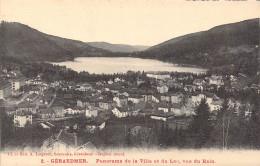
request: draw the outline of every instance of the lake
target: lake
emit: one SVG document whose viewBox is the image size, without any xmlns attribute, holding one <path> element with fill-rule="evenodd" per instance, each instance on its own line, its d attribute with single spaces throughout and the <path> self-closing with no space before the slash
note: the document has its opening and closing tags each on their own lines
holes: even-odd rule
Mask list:
<svg viewBox="0 0 260 166">
<path fill-rule="evenodd" d="M 100 74 L 105 73 L 103 74 L 125 73 L 130 70 L 133 71 L 146 71 L 144 72 L 151 71 L 158 71 L 179 72 L 184 72 L 195 73 L 199 74 L 204 73 L 208 70 L 204 69 L 195 67 L 190 67 L 178 66 L 178 65 L 151 59 L 144 59 L 129 57 L 77 57 L 74 61 L 70 61 L 55 63 L 51 63 L 56 65 L 65 66 L 73 70 L 78 71 L 76 72 L 85 71 L 91 73 Z"/>
</svg>

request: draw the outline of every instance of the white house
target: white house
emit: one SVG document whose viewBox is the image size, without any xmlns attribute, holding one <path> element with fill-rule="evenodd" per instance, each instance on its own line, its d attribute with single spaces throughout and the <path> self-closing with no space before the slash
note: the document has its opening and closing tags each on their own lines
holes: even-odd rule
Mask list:
<svg viewBox="0 0 260 166">
<path fill-rule="evenodd" d="M 119 118 L 126 117 L 130 115 L 130 113 L 128 109 L 128 107 L 117 107 L 113 109 L 112 108 L 112 113 L 117 117 Z"/>
<path fill-rule="evenodd" d="M 85 83 L 81 85 L 80 86 L 78 89 L 80 91 L 85 91 L 92 90 L 92 85 L 88 84 L 89 83 Z"/>
<path fill-rule="evenodd" d="M 212 85 L 217 85 L 219 87 L 224 85 L 224 82 L 221 75 L 215 75 L 213 74 L 209 79 L 209 84 Z"/>
<path fill-rule="evenodd" d="M 29 92 L 29 94 L 35 94 L 33 93 L 38 94 L 40 93 L 40 89 L 36 87 L 32 88 Z"/>
<path fill-rule="evenodd" d="M 171 78 L 170 74 L 166 73 L 159 73 L 155 72 L 152 72 L 145 74 L 148 75 L 146 76 L 150 78 L 161 79 Z"/>
<path fill-rule="evenodd" d="M 120 107 L 127 105 L 128 100 L 126 96 L 120 95 L 119 96 L 115 96 L 113 99 L 113 101 L 115 101 L 117 106 Z"/>
<path fill-rule="evenodd" d="M 32 124 L 32 116 L 31 112 L 21 111 L 19 112 L 17 112 L 15 116 L 14 114 L 14 126 L 19 127 L 26 127 L 26 125 Z"/>
<path fill-rule="evenodd" d="M 153 95 L 151 95 L 151 101 L 156 102 L 154 103 L 159 103 L 160 102 L 159 98 Z"/>
<path fill-rule="evenodd" d="M 211 113 L 213 111 L 217 111 L 217 110 L 221 109 L 223 101 L 221 100 L 214 100 L 210 103 L 208 103 Z"/>
<path fill-rule="evenodd" d="M 191 96 L 191 100 L 193 105 L 195 106 L 199 105 L 202 99 L 206 98 L 207 97 L 203 94 L 199 94 L 195 96 Z"/>
<path fill-rule="evenodd" d="M 71 115 L 76 114 L 84 113 L 84 110 L 75 109 L 69 108 L 68 108 L 64 110 L 64 113 L 71 114 Z"/>
<path fill-rule="evenodd" d="M 108 84 L 110 84 L 110 85 L 114 83 L 111 79 L 110 81 L 109 79 Z"/>
<path fill-rule="evenodd" d="M 166 85 L 162 85 L 164 86 L 158 86 L 157 89 L 159 93 L 167 93 L 169 89 Z"/>
<path fill-rule="evenodd" d="M 181 94 L 177 94 L 171 95 L 171 102 L 174 103 L 180 103 L 182 101 L 183 97 L 184 96 L 180 93 Z"/>
<path fill-rule="evenodd" d="M 88 117 L 97 117 L 98 116 L 99 108 L 97 107 L 92 106 L 88 106 L 85 111 L 85 116 Z"/>
</svg>

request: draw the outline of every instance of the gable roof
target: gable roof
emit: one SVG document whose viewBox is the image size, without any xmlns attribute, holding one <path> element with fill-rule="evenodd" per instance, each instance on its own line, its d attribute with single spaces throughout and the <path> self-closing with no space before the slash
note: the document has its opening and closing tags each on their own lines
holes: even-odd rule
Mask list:
<svg viewBox="0 0 260 166">
<path fill-rule="evenodd" d="M 59 134 L 57 136 L 55 140 L 58 141 L 60 141 L 68 146 L 75 147 L 79 146 L 83 144 L 83 141 L 77 137 L 74 133 L 71 134 L 67 133 L 63 130 L 61 130 Z M 76 144 L 77 142 L 77 146 Z"/>
</svg>

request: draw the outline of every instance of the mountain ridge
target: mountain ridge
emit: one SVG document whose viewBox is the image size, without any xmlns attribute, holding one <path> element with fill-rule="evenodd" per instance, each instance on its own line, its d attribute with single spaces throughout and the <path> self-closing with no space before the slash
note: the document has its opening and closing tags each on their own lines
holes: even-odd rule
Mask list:
<svg viewBox="0 0 260 166">
<path fill-rule="evenodd" d="M 129 53 L 140 51 L 141 51 L 145 50 L 149 48 L 149 46 L 137 45 L 120 44 L 114 44 L 106 42 L 100 41 L 98 42 L 87 42 L 87 44 L 88 44 L 95 47 L 104 49 L 108 50 L 112 52 L 116 52 Z"/>
</svg>

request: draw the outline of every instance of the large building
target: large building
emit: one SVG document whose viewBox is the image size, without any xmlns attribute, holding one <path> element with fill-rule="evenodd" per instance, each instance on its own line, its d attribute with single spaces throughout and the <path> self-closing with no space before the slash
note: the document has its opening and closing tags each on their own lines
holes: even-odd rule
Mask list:
<svg viewBox="0 0 260 166">
<path fill-rule="evenodd" d="M 26 85 L 26 78 L 24 76 L 20 76 L 15 78 L 10 79 L 12 90 L 19 90 L 22 86 Z"/>
<path fill-rule="evenodd" d="M 25 111 L 20 111 L 22 112 L 17 112 L 15 116 L 14 114 L 14 126 L 19 127 L 26 127 L 28 125 L 32 124 L 32 116 L 31 112 Z"/>
</svg>

